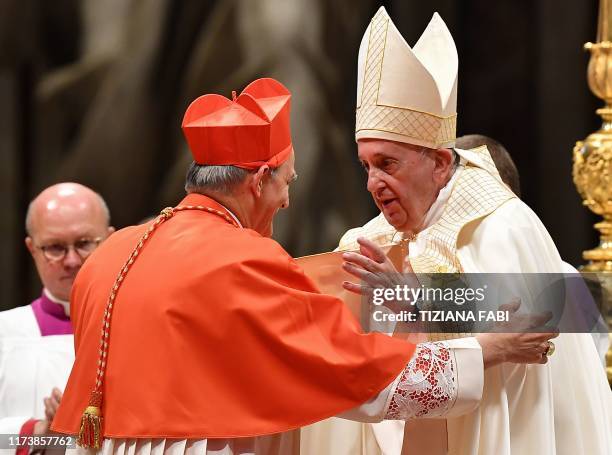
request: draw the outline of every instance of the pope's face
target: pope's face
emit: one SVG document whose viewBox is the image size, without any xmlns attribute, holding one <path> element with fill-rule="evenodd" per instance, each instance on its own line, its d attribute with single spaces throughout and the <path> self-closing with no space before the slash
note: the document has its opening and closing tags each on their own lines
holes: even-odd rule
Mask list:
<svg viewBox="0 0 612 455">
<path fill-rule="evenodd" d="M 358 152 L 359 158 L 368 175 L 367 188 L 373 197 L 374 201 L 389 223 L 399 231 L 406 232 L 418 232 L 421 228 L 427 212 L 435 200 L 440 189 L 439 178 L 436 174 L 436 161 L 434 155 L 437 151 L 413 145 L 383 140 L 372 139 L 358 141 Z"/>
<path fill-rule="evenodd" d="M 289 207 L 289 184 L 296 179 L 296 175 L 294 167 L 295 158 L 293 151 L 289 158 L 271 174 L 266 175 L 262 182 L 262 187 L 258 210 L 259 214 L 257 223 L 254 229 L 262 235 L 267 237 L 271 237 L 273 232 L 273 219 L 280 209 L 284 209 Z"/>
</svg>

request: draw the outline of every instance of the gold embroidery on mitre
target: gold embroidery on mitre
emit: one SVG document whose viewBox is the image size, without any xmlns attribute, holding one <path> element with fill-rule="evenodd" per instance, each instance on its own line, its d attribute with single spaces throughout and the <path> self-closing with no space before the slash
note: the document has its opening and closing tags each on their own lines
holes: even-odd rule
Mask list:
<svg viewBox="0 0 612 455">
<path fill-rule="evenodd" d="M 427 143 L 430 148 L 440 148 L 456 140 L 456 114 L 445 117 L 430 113 L 412 109 L 383 104 L 379 102 L 378 97 L 381 81 L 383 64 L 390 19 L 382 7 L 371 20 L 368 41 L 368 46 L 361 93 L 356 113 L 356 134 L 362 131 L 381 131 L 395 134 Z"/>
</svg>

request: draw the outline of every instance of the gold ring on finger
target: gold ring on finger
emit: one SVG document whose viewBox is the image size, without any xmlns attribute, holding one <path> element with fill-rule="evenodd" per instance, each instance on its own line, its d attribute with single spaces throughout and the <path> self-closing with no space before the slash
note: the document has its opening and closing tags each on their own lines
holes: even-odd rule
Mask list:
<svg viewBox="0 0 612 455">
<path fill-rule="evenodd" d="M 553 355 L 555 351 L 555 344 L 551 341 L 547 341 L 548 345 L 546 349 L 545 354 L 549 357 Z"/>
</svg>

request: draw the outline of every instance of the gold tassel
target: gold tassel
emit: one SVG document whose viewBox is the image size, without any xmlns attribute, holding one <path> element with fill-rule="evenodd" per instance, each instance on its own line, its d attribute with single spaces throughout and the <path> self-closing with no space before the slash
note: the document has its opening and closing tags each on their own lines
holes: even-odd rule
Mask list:
<svg viewBox="0 0 612 455">
<path fill-rule="evenodd" d="M 101 392 L 93 392 L 90 401 L 89 405 L 85 410 L 81 419 L 81 423 L 77 443 L 80 447 L 89 448 L 100 449 L 102 440 L 102 421 L 103 421 L 101 409 Z"/>
</svg>

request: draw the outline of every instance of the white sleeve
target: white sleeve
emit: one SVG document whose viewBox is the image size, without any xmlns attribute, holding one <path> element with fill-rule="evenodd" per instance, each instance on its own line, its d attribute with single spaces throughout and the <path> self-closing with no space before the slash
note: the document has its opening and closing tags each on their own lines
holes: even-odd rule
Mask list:
<svg viewBox="0 0 612 455">
<path fill-rule="evenodd" d="M 418 344 L 413 356 L 405 368 L 394 381 L 376 396 L 362 405 L 337 416 L 347 419 L 365 422 L 378 422 L 384 419 L 401 420 L 416 418 L 449 417 L 464 414 L 473 410 L 478 404 L 481 398 L 484 378 L 484 368 L 481 347 L 475 338 L 464 338 L 442 342 L 427 342 Z"/>
<path fill-rule="evenodd" d="M 13 416 L 7 417 L 0 418 L 0 434 L 4 434 L 17 435 L 19 434 L 22 426 L 32 417 L 22 416 Z"/>
</svg>

